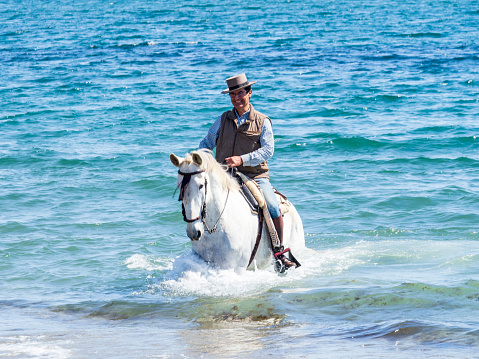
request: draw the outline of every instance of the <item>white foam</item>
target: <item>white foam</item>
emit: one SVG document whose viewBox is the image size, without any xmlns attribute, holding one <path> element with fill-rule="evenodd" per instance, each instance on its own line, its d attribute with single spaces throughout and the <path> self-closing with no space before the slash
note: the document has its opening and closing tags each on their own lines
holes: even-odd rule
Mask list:
<svg viewBox="0 0 479 359">
<path fill-rule="evenodd" d="M 0 357 L 25 357 L 57 359 L 64 359 L 72 357 L 72 351 L 64 348 L 63 348 L 57 344 L 51 343 L 52 338 L 44 336 L 33 337 L 27 336 L 20 336 L 16 337 L 11 337 L 3 338 L 2 342 L 0 342 Z"/>
<path fill-rule="evenodd" d="M 154 258 L 146 255 L 139 254 L 135 254 L 125 260 L 124 264 L 126 264 L 129 269 L 136 270 L 145 270 L 149 271 L 160 270 L 168 270 L 172 268 L 172 264 L 170 260 L 166 262 L 163 260 Z"/>
<path fill-rule="evenodd" d="M 248 296 L 265 292 L 272 288 L 277 286 L 290 285 L 299 281 L 308 276 L 312 269 L 310 265 L 308 270 L 303 270 L 306 266 L 301 267 L 297 269 L 287 271 L 286 275 L 278 275 L 273 269 L 273 267 L 263 270 L 248 271 L 244 270 L 224 270 L 212 267 L 196 255 L 191 250 L 176 259 L 172 270 L 164 281 L 156 285 L 156 288 L 167 292 L 171 295 L 217 296 Z M 301 256 L 305 261 L 309 262 L 308 258 Z M 316 271 L 320 269 L 316 265 Z"/>
</svg>

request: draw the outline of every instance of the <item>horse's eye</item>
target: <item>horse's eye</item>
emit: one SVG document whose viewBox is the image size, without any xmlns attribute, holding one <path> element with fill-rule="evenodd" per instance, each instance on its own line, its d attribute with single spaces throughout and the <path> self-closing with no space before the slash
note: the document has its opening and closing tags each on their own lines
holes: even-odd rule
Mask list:
<svg viewBox="0 0 479 359">
<path fill-rule="evenodd" d="M 199 189 L 201 189 L 205 186 L 202 184 L 200 186 L 199 184 Z"/>
</svg>

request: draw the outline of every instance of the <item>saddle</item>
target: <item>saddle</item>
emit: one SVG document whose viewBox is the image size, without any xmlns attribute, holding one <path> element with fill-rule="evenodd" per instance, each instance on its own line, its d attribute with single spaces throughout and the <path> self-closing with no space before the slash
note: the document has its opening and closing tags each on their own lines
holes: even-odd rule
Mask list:
<svg viewBox="0 0 479 359">
<path fill-rule="evenodd" d="M 231 175 L 237 180 L 240 185 L 240 192 L 246 201 L 249 206 L 252 213 L 258 215 L 259 211 L 265 205 L 264 201 L 264 197 L 256 183 L 240 172 L 235 169 L 234 171 L 231 171 Z M 291 205 L 286 196 L 280 192 L 273 188 L 277 198 L 280 207 L 281 215 L 288 213 Z"/>
</svg>

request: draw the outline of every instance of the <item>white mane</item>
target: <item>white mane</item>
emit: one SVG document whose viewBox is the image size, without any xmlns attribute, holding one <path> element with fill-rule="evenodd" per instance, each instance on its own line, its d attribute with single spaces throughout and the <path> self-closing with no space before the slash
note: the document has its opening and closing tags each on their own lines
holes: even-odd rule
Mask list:
<svg viewBox="0 0 479 359">
<path fill-rule="evenodd" d="M 227 173 L 227 166 L 219 164 L 213 156 L 211 151 L 207 149 L 200 149 L 193 152 L 197 153 L 201 157 L 202 161 L 200 168 L 204 170 L 209 174 L 213 174 L 216 178 L 221 184 L 224 189 L 228 189 L 234 191 L 238 191 L 240 188 L 238 182 Z M 189 152 L 185 158 L 183 163 L 187 165 L 194 163 L 192 156 Z"/>
</svg>

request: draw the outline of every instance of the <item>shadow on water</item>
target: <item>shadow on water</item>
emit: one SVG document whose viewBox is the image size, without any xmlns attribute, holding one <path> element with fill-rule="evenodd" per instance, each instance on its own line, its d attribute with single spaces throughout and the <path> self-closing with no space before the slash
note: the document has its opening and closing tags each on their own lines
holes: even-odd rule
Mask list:
<svg viewBox="0 0 479 359">
<path fill-rule="evenodd" d="M 212 301 L 207 299 L 196 300 L 195 306 L 188 309 L 187 317 L 191 318 L 196 325 L 182 332 L 181 335 L 192 352 L 217 357 L 226 357 L 251 354 L 267 347 L 272 334 L 280 332 L 282 327 L 293 325 L 286 320 L 287 315 L 276 308 L 269 298 L 263 296 L 256 297 L 233 299 L 216 299 Z"/>
</svg>

